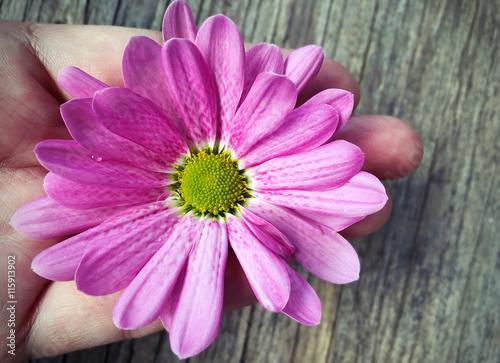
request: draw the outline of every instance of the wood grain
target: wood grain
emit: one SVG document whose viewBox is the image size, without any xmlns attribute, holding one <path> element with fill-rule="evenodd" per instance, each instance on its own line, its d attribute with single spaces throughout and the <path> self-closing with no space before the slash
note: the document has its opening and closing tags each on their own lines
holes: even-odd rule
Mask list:
<svg viewBox="0 0 500 363">
<path fill-rule="evenodd" d="M 394 199 L 394 210 L 388 223 L 374 235 L 352 241 L 361 258 L 362 272 L 359 282 L 335 287 L 312 276 L 307 277 L 323 301 L 323 322 L 317 327 L 302 326 L 281 315 L 272 314 L 256 306 L 225 314 L 220 335 L 210 348 L 188 362 L 500 362 L 500 180 L 498 167 L 500 143 L 500 59 L 499 46 L 500 2 L 484 0 L 411 1 L 407 0 L 253 0 L 195 0 L 190 2 L 198 24 L 211 15 L 221 12 L 235 20 L 247 42 L 272 42 L 280 46 L 293 48 L 312 43 L 323 46 L 326 55 L 345 65 L 359 79 L 363 95 L 357 114 L 390 114 L 404 119 L 418 131 L 424 141 L 425 154 L 422 165 L 414 175 L 388 184 Z M 103 24 L 160 29 L 162 16 L 169 2 L 165 0 L 45 0 L 2 0 L 0 4 L 0 18 L 12 20 L 76 24 Z M 72 353 L 53 359 L 62 362 L 178 362 L 168 346 L 168 333 L 162 332 L 148 337 Z"/>
</svg>

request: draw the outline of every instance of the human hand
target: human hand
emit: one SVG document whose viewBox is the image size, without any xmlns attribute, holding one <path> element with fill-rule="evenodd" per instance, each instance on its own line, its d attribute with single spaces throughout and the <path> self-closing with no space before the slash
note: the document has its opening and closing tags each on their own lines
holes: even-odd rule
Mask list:
<svg viewBox="0 0 500 363">
<path fill-rule="evenodd" d="M 56 83 L 57 71 L 66 66 L 76 66 L 111 86 L 121 86 L 121 59 L 123 50 L 131 36 L 146 35 L 161 43 L 161 33 L 152 31 L 113 27 L 26 24 L 2 21 L 0 25 L 0 108 L 2 113 L 0 143 L 0 196 L 3 207 L 0 212 L 1 264 L 6 265 L 8 255 L 16 255 L 16 295 L 18 303 L 16 309 L 16 358 L 28 358 L 32 356 L 48 356 L 108 343 L 127 338 L 144 336 L 162 328 L 159 321 L 139 330 L 126 331 L 117 329 L 111 318 L 113 306 L 119 294 L 97 297 L 88 296 L 76 290 L 74 282 L 50 282 L 31 271 L 31 260 L 41 251 L 58 242 L 58 240 L 36 241 L 23 236 L 12 229 L 8 222 L 14 212 L 23 205 L 45 194 L 42 184 L 46 171 L 38 162 L 33 152 L 35 145 L 44 139 L 71 138 L 59 114 L 59 105 L 71 98 Z M 404 177 L 415 170 L 422 158 L 422 145 L 416 133 L 402 121 L 386 116 L 353 116 L 337 137 L 358 145 L 365 153 L 364 169 L 380 178 Z M 356 105 L 360 97 L 359 86 L 349 72 L 333 61 L 326 60 L 316 79 L 302 92 L 299 103 L 326 88 L 342 88 L 354 93 Z M 235 258 L 230 256 L 227 267 L 225 309 L 234 309 L 254 302 L 255 298 Z M 343 236 L 354 237 L 373 232 L 387 220 L 391 209 L 390 201 L 381 211 L 362 220 L 343 231 Z M 7 328 L 6 314 L 1 314 L 1 331 Z M 10 358 L 3 345 L 2 357 Z M 8 297 L 2 297 L 4 303 Z"/>
</svg>

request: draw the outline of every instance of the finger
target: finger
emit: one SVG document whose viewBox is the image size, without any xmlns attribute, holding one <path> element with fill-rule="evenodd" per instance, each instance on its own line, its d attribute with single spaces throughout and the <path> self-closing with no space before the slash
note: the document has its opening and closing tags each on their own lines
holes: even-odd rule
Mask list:
<svg viewBox="0 0 500 363">
<path fill-rule="evenodd" d="M 340 232 L 340 234 L 346 238 L 352 238 L 367 235 L 379 229 L 388 219 L 391 213 L 392 209 L 392 199 L 389 192 L 386 191 L 389 198 L 385 206 L 379 211 L 371 215 L 369 215 L 362 220 L 352 225 Z"/>
<path fill-rule="evenodd" d="M 232 249 L 230 249 L 227 262 L 225 274 L 224 303 L 224 310 L 228 311 L 237 309 L 258 302 L 241 266 L 238 261 Z"/>
<path fill-rule="evenodd" d="M 359 102 L 361 95 L 359 84 L 350 72 L 340 64 L 328 58 L 324 58 L 322 66 L 317 76 L 311 82 L 301 93 L 298 98 L 298 105 L 302 104 L 314 95 L 326 89 L 333 88 L 338 88 L 346 90 L 354 94 L 354 101 L 355 99 L 354 107 L 356 107 Z M 292 49 L 284 49 L 282 51 L 285 58 L 294 50 Z"/>
<path fill-rule="evenodd" d="M 389 116 L 371 115 L 365 115 L 361 116 L 352 116 L 348 122 L 344 127 L 335 137 L 335 139 L 343 139 L 359 146 L 365 154 L 365 159 L 363 170 L 371 173 L 381 179 L 398 179 L 409 175 L 417 169 L 421 162 L 423 155 L 423 147 L 421 139 L 415 131 L 408 125 L 404 122 L 394 117 Z"/>
<path fill-rule="evenodd" d="M 140 35 L 149 37 L 162 44 L 161 32 L 156 31 L 131 28 L 102 26 L 80 25 L 66 26 L 68 25 L 12 23 L 17 27 L 21 27 L 23 32 L 28 36 L 38 57 L 54 80 L 55 80 L 60 69 L 67 66 L 74 66 L 79 68 L 105 83 L 111 86 L 118 86 L 123 85 L 121 70 L 123 51 L 131 37 Z"/>
<path fill-rule="evenodd" d="M 114 324 L 112 318 L 112 311 L 115 303 L 120 293 L 100 297 L 89 296 L 77 290 L 74 281 L 51 283 L 43 296 L 32 325 L 26 345 L 27 351 L 36 357 L 52 356 L 72 351 L 109 343 L 125 339 L 144 336 L 163 329 L 159 320 L 139 330 L 126 331 L 118 329 Z"/>
</svg>

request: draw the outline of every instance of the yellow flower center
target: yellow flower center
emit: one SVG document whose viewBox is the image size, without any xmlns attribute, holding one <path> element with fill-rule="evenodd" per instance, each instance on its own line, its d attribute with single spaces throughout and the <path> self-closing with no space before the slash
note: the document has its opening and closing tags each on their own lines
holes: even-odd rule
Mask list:
<svg viewBox="0 0 500 363">
<path fill-rule="evenodd" d="M 172 177 L 177 183 L 172 186 L 176 193 L 184 212 L 193 211 L 195 215 L 207 215 L 215 218 L 220 215 L 224 217 L 224 213 L 234 213 L 239 207 L 245 203 L 246 198 L 250 197 L 248 186 L 248 179 L 244 174 L 244 170 L 239 170 L 237 160 L 232 160 L 229 152 L 215 153 L 208 148 L 198 153 L 193 153 L 190 157 L 186 157 L 182 164 L 175 167 L 177 171 Z"/>
</svg>

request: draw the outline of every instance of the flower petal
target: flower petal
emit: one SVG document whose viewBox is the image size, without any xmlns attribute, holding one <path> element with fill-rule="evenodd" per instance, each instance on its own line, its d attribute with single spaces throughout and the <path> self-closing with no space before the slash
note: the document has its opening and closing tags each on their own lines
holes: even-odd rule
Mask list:
<svg viewBox="0 0 500 363">
<path fill-rule="evenodd" d="M 91 240 L 79 238 L 83 233 L 76 236 L 65 240 L 43 251 L 36 255 L 32 262 L 31 267 L 34 272 L 48 280 L 57 281 L 69 281 L 74 280 L 77 268 L 83 256 L 93 244 Z"/>
<path fill-rule="evenodd" d="M 74 141 L 70 140 L 46 140 L 39 143 L 35 148 L 35 152 L 40 163 L 47 169 L 67 179 L 84 184 L 107 187 L 118 187 L 125 188 L 129 187 L 144 188 L 152 188 L 165 186 L 171 183 L 168 177 L 164 174 L 151 172 L 131 166 L 107 160 L 102 160 L 94 157 Z"/>
<path fill-rule="evenodd" d="M 161 59 L 161 46 L 153 40 L 144 36 L 137 36 L 131 38 L 124 51 L 122 63 L 122 68 L 123 78 L 125 86 L 140 95 L 152 101 L 164 111 L 166 119 L 170 121 L 181 135 L 185 136 L 186 132 L 172 96 L 165 76 Z"/>
<path fill-rule="evenodd" d="M 228 215 L 228 233 L 230 243 L 237 257 L 255 295 L 264 308 L 271 311 L 278 312 L 284 308 L 289 298 L 290 292 L 290 280 L 287 272 L 283 264 L 283 260 L 264 246 L 253 234 L 244 222 L 239 218 L 232 215 Z"/>
<path fill-rule="evenodd" d="M 224 283 L 224 273 L 227 259 L 228 247 L 225 222 L 205 219 L 200 222 L 204 225 L 198 236 L 199 240 L 191 251 L 188 261 L 182 288 L 170 327 L 170 342 L 172 350 L 182 359 L 199 353 L 211 344 L 217 335 L 220 328 L 222 316 Z"/>
<path fill-rule="evenodd" d="M 217 120 L 217 106 L 214 82 L 209 68 L 198 48 L 191 42 L 187 40 L 174 38 L 165 43 L 162 49 L 162 62 L 168 83 L 185 127 L 187 129 L 193 143 L 198 146 L 209 143 L 211 145 L 215 143 Z"/>
<path fill-rule="evenodd" d="M 188 149 L 183 139 L 169 120 L 164 115 L 160 109 L 149 100 L 126 88 L 120 87 L 112 87 L 96 93 L 93 100 L 92 106 L 95 113 L 104 126 L 116 134 L 135 142 L 161 155 L 164 159 L 165 164 L 172 164 L 179 160 L 181 153 L 187 154 Z"/>
<path fill-rule="evenodd" d="M 383 208 L 388 199 L 383 185 L 376 177 L 368 173 L 362 172 L 358 172 L 349 182 L 335 189 L 318 191 L 316 190 L 278 190 L 254 191 L 254 196 L 266 201 L 289 208 L 342 217 L 356 217 L 365 216 L 376 212 Z"/>
<path fill-rule="evenodd" d="M 329 140 L 337 126 L 338 120 L 338 114 L 333 108 L 327 105 L 320 104 L 316 105 L 304 105 L 290 112 L 286 117 L 282 125 L 274 132 L 263 139 L 252 148 L 240 161 L 245 168 L 262 163 L 275 157 L 307 151 L 316 148 Z"/>
<path fill-rule="evenodd" d="M 260 43 L 251 47 L 245 54 L 245 82 L 240 101 L 240 105 L 246 97 L 258 74 L 265 72 L 270 72 L 278 74 L 283 74 L 284 65 L 282 52 L 278 46 L 266 43 Z"/>
<path fill-rule="evenodd" d="M 170 332 L 172 323 L 174 316 L 174 314 L 178 304 L 180 294 L 184 285 L 185 274 L 187 265 L 185 263 L 183 268 L 180 272 L 172 292 L 163 310 L 160 315 L 160 320 L 165 329 Z"/>
<path fill-rule="evenodd" d="M 203 55 L 212 73 L 215 83 L 215 88 L 217 96 L 219 115 L 219 123 L 223 133 L 227 126 L 232 120 L 237 108 L 241 95 L 244 83 L 245 61 L 245 53 L 243 39 L 236 25 L 228 18 L 222 15 L 217 15 L 207 19 L 199 29 L 196 39 L 196 44 Z"/>
<path fill-rule="evenodd" d="M 69 66 L 70 67 L 65 67 L 60 70 L 57 77 L 57 83 L 74 98 L 84 98 L 93 97 L 94 93 L 108 87 L 106 84 L 96 79 L 77 67 Z"/>
<path fill-rule="evenodd" d="M 141 206 L 138 213 L 137 207 L 127 209 L 119 213 L 108 219 L 98 226 L 89 229 L 77 235 L 67 239 L 39 253 L 34 259 L 32 263 L 32 269 L 39 275 L 45 278 L 56 281 L 66 281 L 73 280 L 78 266 L 82 258 L 85 254 L 95 243 L 97 239 L 112 238 L 118 228 L 122 228 L 142 214 L 147 213 L 153 208 L 150 206 L 145 208 Z M 162 201 L 155 206 L 163 208 Z"/>
<path fill-rule="evenodd" d="M 170 236 L 165 236 L 166 241 L 138 274 L 121 295 L 116 304 L 113 311 L 113 320 L 119 329 L 138 329 L 151 323 L 158 318 L 173 290 L 178 277 L 187 259 L 188 255 L 197 236 L 197 229 L 198 221 L 189 215 L 185 215 L 172 229 Z"/>
<path fill-rule="evenodd" d="M 64 207 L 53 200 L 49 197 L 45 196 L 32 201 L 18 209 L 11 218 L 10 223 L 17 231 L 30 238 L 43 240 L 66 236 L 84 231 L 99 224 L 110 217 L 124 209 L 124 207 L 109 207 L 83 210 L 76 210 Z"/>
<path fill-rule="evenodd" d="M 290 277 L 291 287 L 290 297 L 285 307 L 281 312 L 303 324 L 308 325 L 318 325 L 321 320 L 321 302 L 315 291 L 306 280 L 291 267 L 284 263 Z"/>
<path fill-rule="evenodd" d="M 364 161 L 364 154 L 357 146 L 343 140 L 339 140 L 306 152 L 274 158 L 251 169 L 252 189 L 260 191 L 292 189 L 309 190 L 315 191 L 336 188 L 344 184 L 360 171 Z"/>
<path fill-rule="evenodd" d="M 327 89 L 315 95 L 308 100 L 304 105 L 327 104 L 334 108 L 338 112 L 339 116 L 339 122 L 335 132 L 337 132 L 346 124 L 352 113 L 354 105 L 354 95 L 346 90 L 338 89 Z"/>
<path fill-rule="evenodd" d="M 275 227 L 273 225 L 259 217 L 245 208 L 241 208 L 240 213 L 243 219 L 249 228 L 260 241 L 262 243 L 272 251 L 288 260 L 291 259 L 291 255 L 295 249 L 285 236 Z"/>
<path fill-rule="evenodd" d="M 280 127 L 283 122 L 286 115 L 292 110 L 295 105 L 297 96 L 294 84 L 287 77 L 269 73 L 260 73 L 256 79 L 247 97 L 238 110 L 227 132 L 222 141 L 234 151 L 238 158 L 245 155 L 253 145 Z"/>
<path fill-rule="evenodd" d="M 85 185 L 65 179 L 49 171 L 44 180 L 44 189 L 49 196 L 58 203 L 66 207 L 83 210 L 94 208 L 127 205 L 152 202 L 167 198 L 169 192 L 164 188 L 145 189 L 129 188 L 105 188 Z"/>
<path fill-rule="evenodd" d="M 346 228 L 355 223 L 365 218 L 365 216 L 348 217 L 344 217 L 334 216 L 316 213 L 296 210 L 296 213 L 311 220 L 330 228 L 335 231 L 341 231 Z"/>
<path fill-rule="evenodd" d="M 121 224 L 107 223 L 107 228 L 93 238 L 94 244 L 83 257 L 76 273 L 75 280 L 78 289 L 86 294 L 96 296 L 109 294 L 124 289 L 132 280 L 163 243 L 163 237 L 171 227 L 177 223 L 179 215 L 175 208 L 167 208 L 164 202 L 157 202 L 149 205 L 127 210 L 133 218 L 129 223 Z"/>
<path fill-rule="evenodd" d="M 147 170 L 165 172 L 171 168 L 165 164 L 162 156 L 134 142 L 113 133 L 104 126 L 94 113 L 92 109 L 92 98 L 84 98 L 72 100 L 63 104 L 60 108 L 61 114 L 72 137 L 82 146 L 97 158 L 103 158 L 137 166 Z"/>
<path fill-rule="evenodd" d="M 174 1 L 167 9 L 164 16 L 162 29 L 163 37 L 165 42 L 172 38 L 185 38 L 194 42 L 197 30 L 192 11 L 187 2 L 183 1 Z"/>
<path fill-rule="evenodd" d="M 310 81 L 312 81 L 319 71 L 323 62 L 323 52 L 322 48 L 315 45 L 309 45 L 300 48 L 292 52 L 287 58 L 284 65 L 285 75 L 293 81 L 297 88 L 297 93 L 300 93 Z"/>
<path fill-rule="evenodd" d="M 347 240 L 332 230 L 305 219 L 291 211 L 253 198 L 247 208 L 262 218 L 267 220 L 279 229 L 290 241 L 296 249 L 292 257 L 311 273 L 327 281 L 338 284 L 347 283 L 358 279 L 360 266 L 356 252 Z"/>
</svg>

